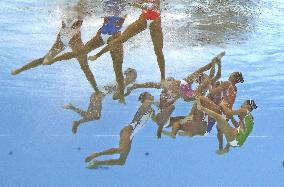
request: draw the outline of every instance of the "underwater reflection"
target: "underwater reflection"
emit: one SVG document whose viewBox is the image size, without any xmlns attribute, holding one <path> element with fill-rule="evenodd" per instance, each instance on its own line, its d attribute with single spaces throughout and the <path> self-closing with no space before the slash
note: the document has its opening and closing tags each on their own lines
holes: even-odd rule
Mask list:
<svg viewBox="0 0 284 187">
<path fill-rule="evenodd" d="M 226 44 L 233 41 L 241 42 L 243 40 L 247 39 L 247 34 L 251 33 L 254 29 L 258 6 L 257 2 L 253 1 L 240 1 L 206 0 L 188 1 L 184 0 L 182 1 L 176 0 L 178 1 L 167 1 L 164 18 L 164 22 L 167 38 L 170 38 L 170 41 L 179 43 L 181 45 L 191 46 L 212 44 L 215 45 Z"/>
<path fill-rule="evenodd" d="M 233 108 L 237 94 L 237 84 L 244 83 L 244 78 L 241 72 L 232 72 L 227 81 L 220 82 L 222 71 L 221 59 L 226 54 L 222 52 L 215 57 L 207 64 L 180 80 L 170 77 L 160 83 L 150 82 L 140 83 L 136 83 L 137 73 L 135 69 L 129 68 L 124 72 L 125 96 L 131 95 L 132 91 L 138 89 L 142 92 L 138 98 L 139 106 L 131 122 L 120 130 L 119 146 L 93 153 L 84 159 L 88 164 L 88 169 L 97 169 L 103 166 L 124 165 L 130 152 L 133 140 L 139 130 L 141 130 L 151 119 L 157 127 L 157 138 L 161 138 L 163 134 L 176 139 L 176 135 L 193 137 L 197 135 L 202 136 L 209 135 L 215 123 L 218 130 L 217 138 L 219 143 L 219 147 L 215 153 L 220 154 L 228 153 L 231 147 L 238 147 L 242 146 L 253 129 L 254 119 L 251 113 L 257 106 L 254 100 L 246 100 L 239 109 L 235 110 Z M 91 94 L 89 108 L 85 111 L 80 109 L 70 104 L 63 107 L 78 114 L 83 118 L 73 122 L 72 131 L 76 135 L 79 126 L 84 123 L 93 121 L 100 120 L 104 97 L 108 95 L 113 95 L 113 99 L 116 99 L 115 95 L 117 92 L 117 86 L 115 83 L 104 86 L 97 92 Z M 175 108 L 175 103 L 180 99 L 186 103 L 190 103 L 192 106 L 187 116 L 171 116 Z M 143 90 L 148 88 L 159 89 L 160 95 L 156 101 L 152 94 Z M 100 156 L 111 155 L 118 154 L 119 158 L 115 159 L 97 160 Z M 223 136 L 225 136 L 227 143 L 225 148 L 223 144 Z M 171 127 L 171 131 L 163 130 Z M 233 117 L 238 116 L 238 121 Z"/>
</svg>

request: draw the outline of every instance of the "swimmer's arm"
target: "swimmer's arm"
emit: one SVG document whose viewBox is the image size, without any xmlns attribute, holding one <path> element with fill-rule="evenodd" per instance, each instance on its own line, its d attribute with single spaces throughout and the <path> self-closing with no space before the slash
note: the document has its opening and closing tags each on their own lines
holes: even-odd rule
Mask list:
<svg viewBox="0 0 284 187">
<path fill-rule="evenodd" d="M 141 84 L 137 83 L 133 84 L 132 86 L 127 89 L 127 93 L 124 95 L 126 96 L 130 95 L 131 92 L 136 89 L 143 88 L 150 88 L 159 89 L 161 88 L 161 84 L 159 83 L 151 82 L 148 82 L 144 83 L 139 83 Z"/>
<path fill-rule="evenodd" d="M 233 116 L 229 119 L 231 119 L 231 121 L 235 128 L 239 127 L 240 124 L 236 121 L 234 117 Z"/>
<path fill-rule="evenodd" d="M 243 130 L 245 132 L 246 131 L 246 127 L 244 123 L 243 124 L 243 119 L 240 115 L 239 118 L 239 122 L 240 130 Z"/>
<path fill-rule="evenodd" d="M 215 64 L 213 64 L 210 70 L 209 77 L 210 79 L 214 77 L 215 71 Z"/>
<path fill-rule="evenodd" d="M 163 126 L 159 126 L 157 122 L 157 115 L 155 115 L 155 111 L 153 109 L 152 114 L 152 116 L 151 117 L 154 123 L 155 122 L 158 126 L 157 131 L 156 135 L 157 133 L 157 138 L 160 139 L 161 137 L 162 132 L 163 128 Z"/>
<path fill-rule="evenodd" d="M 154 109 L 152 112 L 151 118 L 153 122 L 157 123 L 157 114 L 156 116 Z"/>
<path fill-rule="evenodd" d="M 204 95 L 204 93 L 206 89 L 211 82 L 212 81 L 208 78 L 204 78 L 206 79 L 204 80 L 203 81 L 198 87 L 195 91 L 195 97 L 199 97 L 198 96 Z"/>
<path fill-rule="evenodd" d="M 213 81 L 215 80 L 211 78 L 215 77 L 214 76 L 215 72 L 215 64 L 212 63 L 212 65 L 210 71 L 209 78 L 206 78 L 200 85 L 195 92 L 195 95 L 198 96 L 203 95 L 203 92 L 205 92 L 205 90 L 208 86 L 210 84 L 214 83 Z"/>
<path fill-rule="evenodd" d="M 191 82 L 202 73 L 208 70 L 212 67 L 212 62 L 209 63 L 203 67 L 202 67 L 190 75 L 184 80 L 187 82 Z"/>
<path fill-rule="evenodd" d="M 211 95 L 215 95 L 219 94 L 225 89 L 229 87 L 230 83 L 227 81 L 225 82 L 224 82 L 220 85 L 217 87 L 213 89 L 210 89 L 209 92 Z"/>
<path fill-rule="evenodd" d="M 212 83 L 214 83 L 220 79 L 221 77 L 221 63 L 217 63 L 218 69 L 216 76 L 213 78 Z"/>
<path fill-rule="evenodd" d="M 245 116 L 247 113 L 246 109 L 243 109 L 241 108 L 237 110 L 233 110 L 231 111 L 232 115 L 234 115 Z"/>
<path fill-rule="evenodd" d="M 229 116 L 229 118 L 233 117 L 233 115 L 234 115 L 232 110 L 222 103 L 220 105 L 224 113 L 228 116 Z"/>
</svg>

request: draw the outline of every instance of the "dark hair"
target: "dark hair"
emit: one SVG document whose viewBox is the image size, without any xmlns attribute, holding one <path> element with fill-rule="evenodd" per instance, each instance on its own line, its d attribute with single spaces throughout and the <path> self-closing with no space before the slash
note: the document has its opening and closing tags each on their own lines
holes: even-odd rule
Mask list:
<svg viewBox="0 0 284 187">
<path fill-rule="evenodd" d="M 222 84 L 222 81 L 216 81 L 215 84 L 216 87 Z"/>
<path fill-rule="evenodd" d="M 257 109 L 258 107 L 255 102 L 254 100 L 247 100 L 246 103 L 251 106 L 252 109 Z"/>
<path fill-rule="evenodd" d="M 147 92 L 144 92 L 140 94 L 138 100 L 139 101 L 142 103 L 144 102 L 146 97 L 149 96 L 151 96 L 151 94 Z"/>
<path fill-rule="evenodd" d="M 236 72 L 235 76 L 237 84 L 238 83 L 243 83 L 244 81 L 243 76 L 241 72 Z"/>
</svg>

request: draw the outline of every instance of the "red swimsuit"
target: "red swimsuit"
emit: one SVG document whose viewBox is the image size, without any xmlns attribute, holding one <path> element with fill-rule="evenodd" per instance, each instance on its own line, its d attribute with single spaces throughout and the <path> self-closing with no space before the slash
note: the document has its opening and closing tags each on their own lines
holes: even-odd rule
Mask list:
<svg viewBox="0 0 284 187">
<path fill-rule="evenodd" d="M 142 13 L 143 17 L 147 20 L 155 20 L 160 17 L 161 13 L 160 15 L 160 11 L 152 9 L 146 9 L 142 11 Z"/>
</svg>

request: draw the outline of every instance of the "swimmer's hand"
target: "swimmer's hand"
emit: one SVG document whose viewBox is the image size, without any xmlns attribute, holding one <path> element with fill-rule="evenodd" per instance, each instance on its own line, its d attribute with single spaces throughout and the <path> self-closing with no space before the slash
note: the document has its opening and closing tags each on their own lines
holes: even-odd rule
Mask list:
<svg viewBox="0 0 284 187">
<path fill-rule="evenodd" d="M 224 149 L 220 149 L 216 150 L 216 153 L 219 155 L 223 155 L 229 152 L 229 150 L 225 148 Z"/>
<path fill-rule="evenodd" d="M 198 98 L 196 99 L 197 109 L 201 111 L 203 108 L 202 104 L 201 106 L 200 98 Z"/>
<path fill-rule="evenodd" d="M 100 57 L 96 55 L 93 56 L 89 56 L 88 59 L 88 60 L 93 61 L 95 61 Z"/>
<path fill-rule="evenodd" d="M 163 125 L 159 125 L 157 132 L 157 138 L 160 139 L 161 139 L 161 137 L 163 129 Z"/>
</svg>

